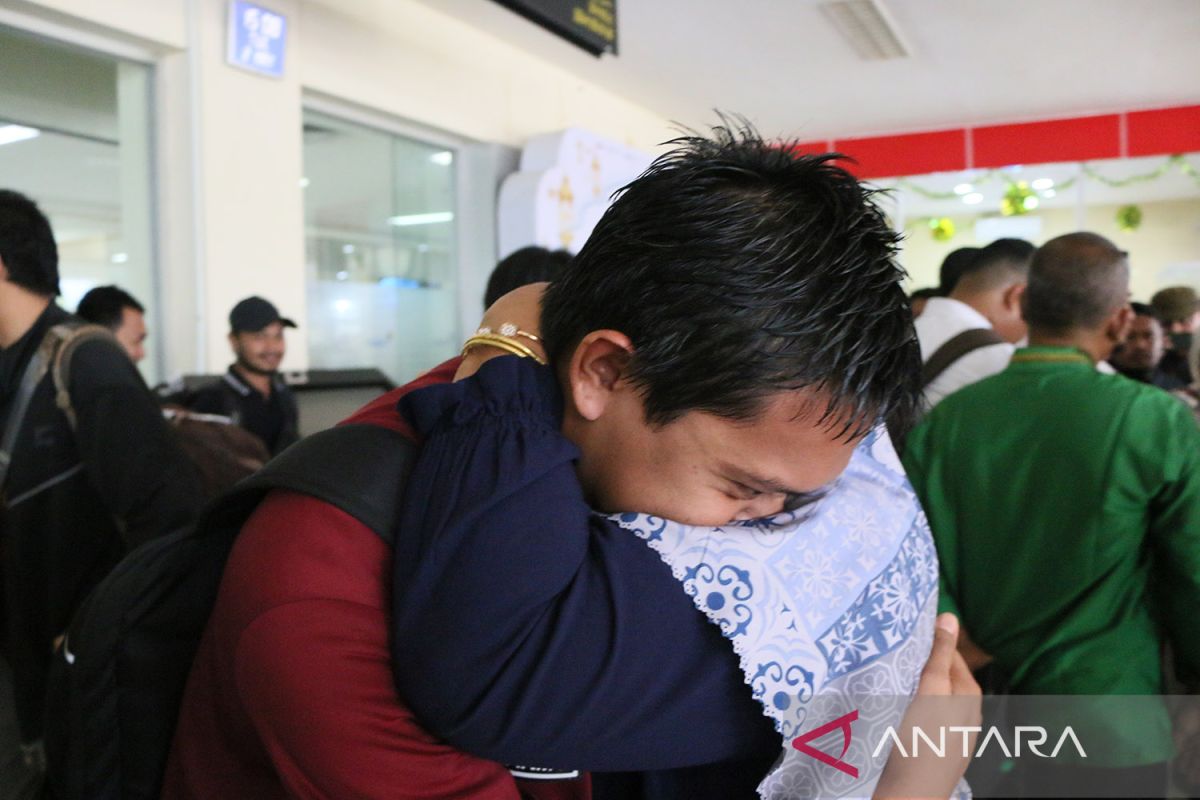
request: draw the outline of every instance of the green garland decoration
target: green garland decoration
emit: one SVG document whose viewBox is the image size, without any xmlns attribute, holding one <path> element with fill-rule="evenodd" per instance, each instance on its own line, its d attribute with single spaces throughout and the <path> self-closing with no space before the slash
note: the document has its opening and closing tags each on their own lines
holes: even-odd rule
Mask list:
<svg viewBox="0 0 1200 800">
<path fill-rule="evenodd" d="M 1165 175 L 1173 168 L 1194 180 L 1200 187 L 1200 171 L 1181 154 L 1168 156 L 1161 165 L 1150 172 L 1121 179 L 1106 177 L 1085 161 L 1081 164 L 1082 175 L 1112 188 L 1121 188 L 1158 179 Z M 889 185 L 879 185 L 884 190 L 905 189 L 930 200 L 948 200 L 957 199 L 961 196 L 954 192 L 940 192 L 927 189 L 911 179 L 902 177 L 895 180 Z M 970 181 L 973 186 L 983 185 L 998 180 L 1006 183 L 1006 191 L 1010 192 L 1019 187 L 1021 182 L 1000 169 L 991 169 Z M 1057 191 L 1065 191 L 1071 189 L 1079 179 L 1079 175 L 1058 183 L 1053 187 Z"/>
</svg>

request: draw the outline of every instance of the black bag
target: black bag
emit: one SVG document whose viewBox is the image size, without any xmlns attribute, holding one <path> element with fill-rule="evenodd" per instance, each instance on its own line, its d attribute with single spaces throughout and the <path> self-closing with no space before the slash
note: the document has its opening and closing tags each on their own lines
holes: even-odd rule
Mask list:
<svg viewBox="0 0 1200 800">
<path fill-rule="evenodd" d="M 269 450 L 261 438 L 224 417 L 193 412 L 181 407 L 165 406 L 163 412 L 170 424 L 177 443 L 195 466 L 200 476 L 204 497 L 209 500 L 218 497 L 263 467 L 271 458 Z"/>
<path fill-rule="evenodd" d="M 373 425 L 345 425 L 315 434 L 291 447 L 206 509 L 196 527 L 145 543 L 122 560 L 81 605 L 53 662 L 47 701 L 46 743 L 49 785 L 55 800 L 157 800 L 190 667 L 217 596 L 223 568 L 240 528 L 269 490 L 284 489 L 311 495 L 352 515 L 392 545 L 404 486 L 416 455 L 416 446 L 403 434 Z"/>
<path fill-rule="evenodd" d="M 191 412 L 182 406 L 166 404 L 163 410 L 176 443 L 197 469 L 205 499 L 210 500 L 221 495 L 262 467 L 270 458 L 269 450 L 259 437 L 222 416 Z M 111 340 L 114 347 L 120 347 L 109 329 L 95 325 L 59 324 L 50 329 L 30 366 L 36 373 L 35 386 L 46 370 L 51 373 L 57 405 L 66 417 L 73 433 L 77 427 L 77 417 L 69 391 L 71 367 L 76 350 L 83 344 L 96 339 Z M 5 459 L 11 447 L 4 447 Z"/>
</svg>

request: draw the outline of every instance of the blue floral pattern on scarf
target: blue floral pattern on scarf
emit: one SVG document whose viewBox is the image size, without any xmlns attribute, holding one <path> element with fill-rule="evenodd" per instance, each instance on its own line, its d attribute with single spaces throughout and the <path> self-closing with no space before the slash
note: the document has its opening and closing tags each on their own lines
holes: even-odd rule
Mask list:
<svg viewBox="0 0 1200 800">
<path fill-rule="evenodd" d="M 870 795 L 879 774 L 878 761 L 859 755 L 869 766 L 855 780 L 789 747 L 792 738 L 825 722 L 826 701 L 810 722 L 815 700 L 832 701 L 850 709 L 873 696 L 909 697 L 914 693 L 932 638 L 938 576 L 936 555 L 927 523 L 885 431 L 877 429 L 857 447 L 848 468 L 829 494 L 812 507 L 764 519 L 714 528 L 690 527 L 647 515 L 623 514 L 612 518 L 657 551 L 699 607 L 730 641 L 740 659 L 746 682 L 785 740 L 784 756 L 759 788 L 763 798 Z M 871 730 L 888 722 L 898 724 L 902 706 L 892 702 L 893 708 L 862 724 Z"/>
</svg>

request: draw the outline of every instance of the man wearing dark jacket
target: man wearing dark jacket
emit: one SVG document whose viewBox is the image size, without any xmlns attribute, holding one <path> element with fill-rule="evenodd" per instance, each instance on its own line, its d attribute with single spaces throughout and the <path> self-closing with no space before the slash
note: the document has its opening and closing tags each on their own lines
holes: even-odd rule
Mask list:
<svg viewBox="0 0 1200 800">
<path fill-rule="evenodd" d="M 1180 376 L 1163 368 L 1165 337 L 1163 327 L 1151 306 L 1137 302 L 1131 302 L 1134 315 L 1130 328 L 1125 340 L 1107 361 L 1119 373 L 1137 381 L 1150 384 L 1169 391 L 1184 389 L 1188 385 Z"/>
<path fill-rule="evenodd" d="M 196 392 L 186 403 L 190 410 L 229 417 L 237 424 L 259 437 L 273 456 L 298 440 L 298 410 L 294 396 L 279 376 L 278 369 L 286 350 L 284 329 L 297 327 L 292 320 L 282 317 L 274 305 L 261 297 L 249 297 L 235 305 L 229 316 L 230 328 L 229 341 L 236 359 L 221 380 Z"/>
<path fill-rule="evenodd" d="M 0 191 L 0 487 L 0 601 L 3 612 L 3 655 L 11 667 L 15 702 L 0 698 L 0 742 L 0 788 L 37 780 L 45 687 L 51 654 L 59 646 L 75 608 L 126 552 L 145 541 L 189 524 L 201 504 L 197 473 L 174 442 L 157 404 L 128 356 L 113 338 L 101 335 L 82 342 L 70 357 L 66 380 L 69 412 L 57 399 L 53 375 L 55 350 L 47 345 L 49 332 L 77 328 L 81 321 L 55 305 L 59 281 L 56 245 L 48 220 L 31 200 L 16 192 Z M 14 707 L 24 759 L 15 758 L 12 717 Z M 35 774 L 15 775 L 4 770 L 20 766 L 22 760 Z"/>
</svg>

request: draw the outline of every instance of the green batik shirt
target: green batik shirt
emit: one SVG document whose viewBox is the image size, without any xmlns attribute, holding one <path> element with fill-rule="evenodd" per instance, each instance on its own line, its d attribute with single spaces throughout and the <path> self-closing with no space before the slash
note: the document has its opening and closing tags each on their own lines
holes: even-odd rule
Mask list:
<svg viewBox="0 0 1200 800">
<path fill-rule="evenodd" d="M 1005 371 L 958 391 L 937 405 L 909 437 L 903 461 L 928 516 L 941 562 L 941 609 L 958 613 L 969 636 L 992 657 L 1018 694 L 1095 695 L 1158 695 L 1164 691 L 1161 656 L 1164 634 L 1174 648 L 1180 677 L 1193 684 L 1200 673 L 1200 432 L 1188 407 L 1162 390 L 1118 375 L 1101 374 L 1081 351 L 1057 346 L 1019 349 Z M 1104 763 L 1089 759 L 1096 766 L 1128 766 L 1166 760 L 1172 753 L 1169 722 L 1160 700 L 1143 703 L 1117 721 L 1095 723 L 1110 740 Z"/>
</svg>

